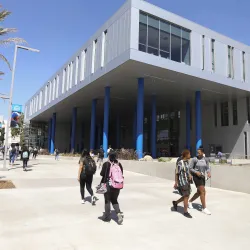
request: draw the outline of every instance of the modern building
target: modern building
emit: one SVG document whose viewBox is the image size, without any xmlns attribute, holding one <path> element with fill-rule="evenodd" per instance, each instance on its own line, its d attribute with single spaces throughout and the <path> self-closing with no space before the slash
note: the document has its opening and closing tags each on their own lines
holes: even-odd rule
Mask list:
<svg viewBox="0 0 250 250">
<path fill-rule="evenodd" d="M 28 101 L 25 106 L 25 119 L 36 126 L 42 126 L 46 132 L 45 141 L 51 153 L 56 146 L 62 151 L 79 151 L 84 147 L 94 149 L 102 145 L 106 151 L 109 144 L 114 148 L 136 148 L 140 158 L 145 151 L 151 152 L 154 157 L 165 155 L 177 156 L 183 148 L 190 148 L 193 152 L 202 145 L 207 153 L 214 152 L 219 150 L 234 156 L 244 156 L 250 153 L 249 139 L 250 124 L 250 47 L 142 0 L 128 0 L 84 45 L 81 49 L 70 58 Z"/>
</svg>

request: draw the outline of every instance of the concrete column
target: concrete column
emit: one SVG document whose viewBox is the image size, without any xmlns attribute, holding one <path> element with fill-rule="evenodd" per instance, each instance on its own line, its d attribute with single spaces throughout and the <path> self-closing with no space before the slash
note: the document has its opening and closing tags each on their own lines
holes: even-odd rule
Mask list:
<svg viewBox="0 0 250 250">
<path fill-rule="evenodd" d="M 55 141 L 56 125 L 56 113 L 53 113 L 52 122 L 51 137 L 50 149 L 50 153 L 53 154 L 55 149 Z"/>
<path fill-rule="evenodd" d="M 186 105 L 186 147 L 189 151 L 191 148 L 191 111 L 190 104 L 187 100 Z"/>
<path fill-rule="evenodd" d="M 152 106 L 151 123 L 151 153 L 153 158 L 156 158 L 156 97 L 154 94 L 152 97 Z"/>
<path fill-rule="evenodd" d="M 120 121 L 120 117 L 121 116 L 117 115 L 116 128 L 116 148 L 119 149 L 120 147 L 120 128 L 121 126 Z"/>
<path fill-rule="evenodd" d="M 136 145 L 136 149 L 138 157 L 140 160 L 143 156 L 143 131 L 144 113 L 144 78 L 139 78 L 138 80 L 138 84 L 137 103 L 137 130 Z"/>
<path fill-rule="evenodd" d="M 75 106 L 72 111 L 72 118 L 71 133 L 71 153 L 74 153 L 75 151 L 76 142 L 75 144 L 76 135 L 76 131 L 77 115 L 77 109 Z"/>
<path fill-rule="evenodd" d="M 104 117 L 103 134 L 103 144 L 104 156 L 106 159 L 107 155 L 108 145 L 109 127 L 109 115 L 110 97 L 110 87 L 106 86 L 108 87 L 105 87 L 105 92 L 104 109 Z"/>
<path fill-rule="evenodd" d="M 51 138 L 52 123 L 52 117 L 49 121 L 48 128 L 48 152 L 50 152 Z"/>
<path fill-rule="evenodd" d="M 94 151 L 95 147 L 95 135 L 96 129 L 95 131 L 96 127 L 96 107 L 97 101 L 98 100 L 94 99 L 92 101 L 91 121 L 90 136 L 90 150 L 93 149 Z"/>
<path fill-rule="evenodd" d="M 196 151 L 202 144 L 202 125 L 201 108 L 201 93 L 200 91 L 196 91 L 195 101 L 196 103 Z"/>
</svg>

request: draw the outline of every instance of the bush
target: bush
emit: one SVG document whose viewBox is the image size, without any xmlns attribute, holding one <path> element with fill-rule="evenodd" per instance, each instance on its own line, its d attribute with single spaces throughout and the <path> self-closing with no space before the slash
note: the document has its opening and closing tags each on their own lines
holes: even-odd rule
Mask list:
<svg viewBox="0 0 250 250">
<path fill-rule="evenodd" d="M 117 158 L 121 160 L 138 160 L 138 159 L 137 155 L 134 149 L 123 149 L 119 150 L 115 150 L 116 154 L 117 154 Z"/>
</svg>

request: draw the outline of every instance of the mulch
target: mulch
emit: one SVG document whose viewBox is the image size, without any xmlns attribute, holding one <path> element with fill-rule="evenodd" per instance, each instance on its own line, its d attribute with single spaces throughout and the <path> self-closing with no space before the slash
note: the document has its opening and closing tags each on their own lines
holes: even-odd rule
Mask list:
<svg viewBox="0 0 250 250">
<path fill-rule="evenodd" d="M 8 180 L 0 180 L 0 189 L 11 189 L 16 188 L 12 181 Z"/>
</svg>

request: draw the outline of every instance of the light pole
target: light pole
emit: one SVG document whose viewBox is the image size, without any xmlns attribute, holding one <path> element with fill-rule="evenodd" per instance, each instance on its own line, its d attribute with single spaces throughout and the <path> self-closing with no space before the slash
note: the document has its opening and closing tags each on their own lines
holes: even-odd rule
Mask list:
<svg viewBox="0 0 250 250">
<path fill-rule="evenodd" d="M 14 58 L 12 72 L 12 80 L 10 88 L 9 103 L 8 108 L 8 112 L 6 128 L 5 132 L 6 136 L 5 142 L 4 159 L 3 168 L 0 170 L 6 171 L 8 170 L 6 166 L 7 153 L 8 145 L 9 130 L 11 119 L 12 106 L 13 90 L 14 84 L 15 72 L 16 64 L 17 50 L 20 49 L 26 50 L 34 52 L 39 52 L 39 50 L 23 46 L 19 45 L 16 45 L 15 48 L 14 54 Z"/>
</svg>

